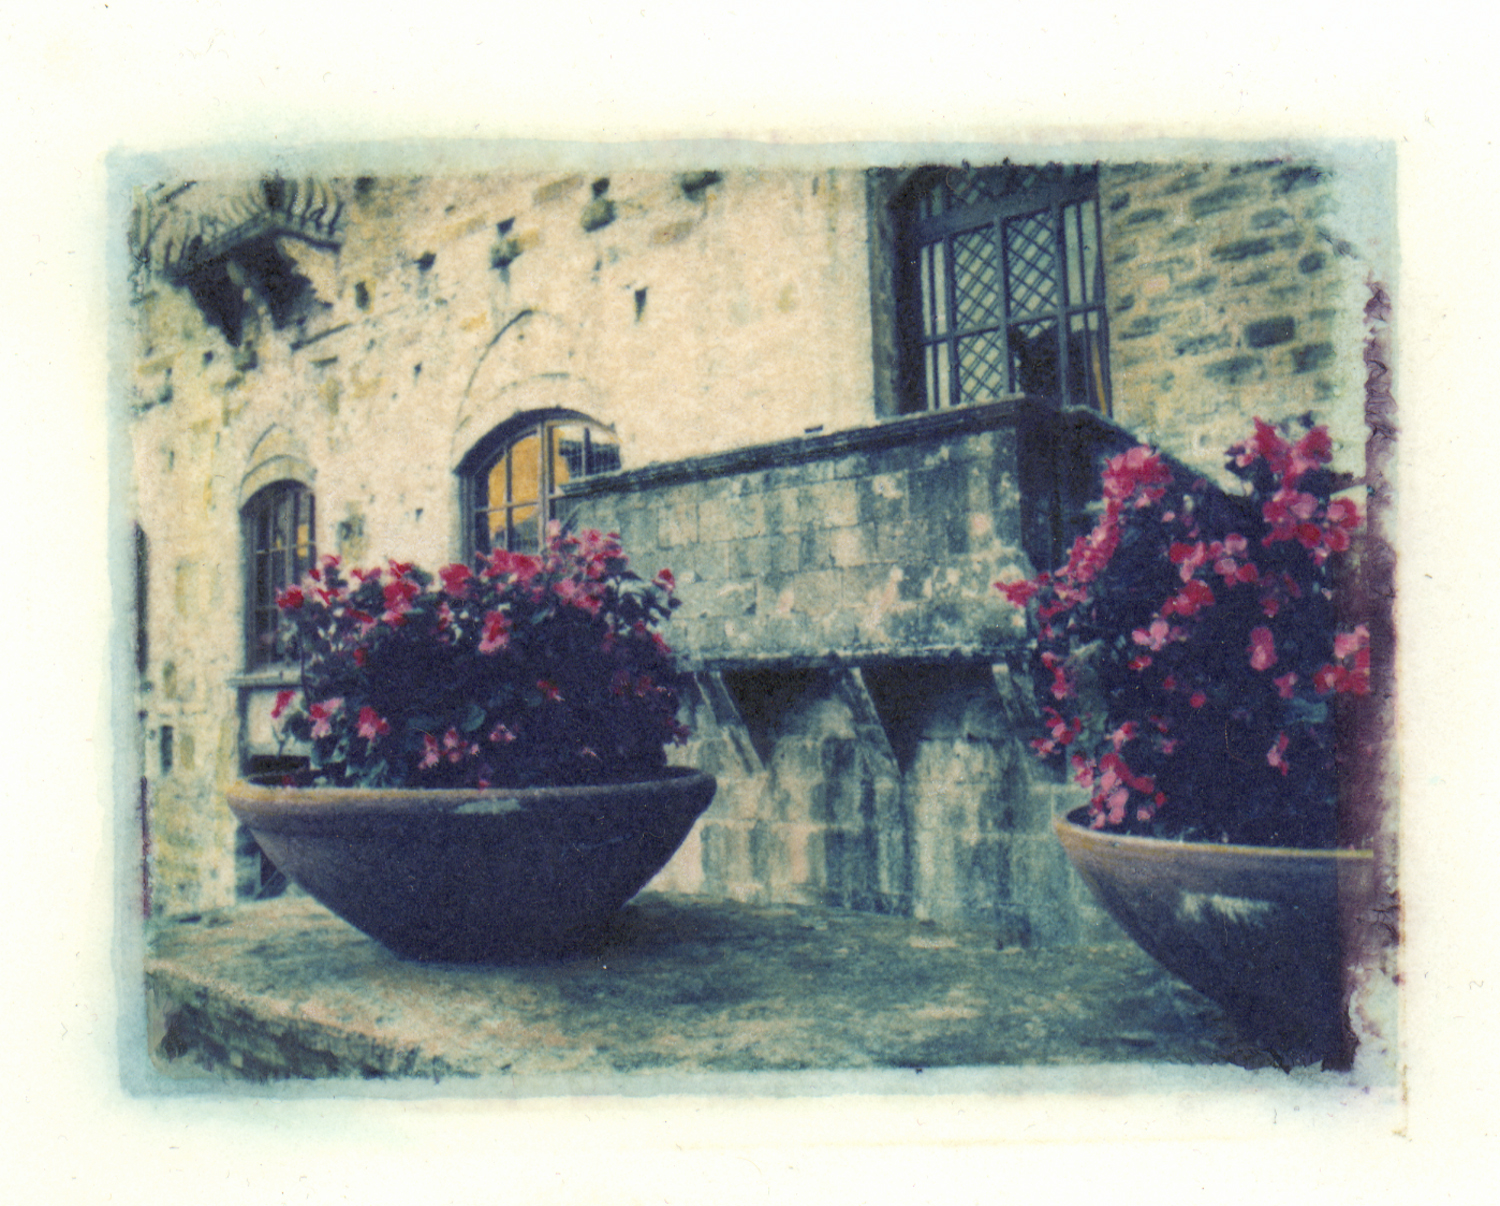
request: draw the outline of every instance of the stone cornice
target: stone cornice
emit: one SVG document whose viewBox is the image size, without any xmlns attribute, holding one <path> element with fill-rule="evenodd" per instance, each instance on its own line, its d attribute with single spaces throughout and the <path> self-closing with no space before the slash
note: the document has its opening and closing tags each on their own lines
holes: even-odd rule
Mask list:
<svg viewBox="0 0 1500 1206">
<path fill-rule="evenodd" d="M 618 493 L 631 493 L 680 482 L 701 480 L 787 466 L 912 443 L 937 443 L 960 436 L 1013 427 L 1027 420 L 1050 421 L 1059 425 L 1095 426 L 1104 431 L 1121 434 L 1115 426 L 1097 413 L 1075 409 L 1058 410 L 1042 401 L 1016 396 L 990 403 L 922 413 L 890 419 L 869 426 L 824 434 L 813 434 L 724 452 L 581 478 L 564 485 L 562 493 L 568 497 L 587 497 Z"/>
</svg>

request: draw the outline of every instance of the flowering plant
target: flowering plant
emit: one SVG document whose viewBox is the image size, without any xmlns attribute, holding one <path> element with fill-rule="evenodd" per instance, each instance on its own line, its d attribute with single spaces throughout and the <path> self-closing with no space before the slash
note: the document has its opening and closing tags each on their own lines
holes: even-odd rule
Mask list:
<svg viewBox="0 0 1500 1206">
<path fill-rule="evenodd" d="M 677 679 L 671 652 L 656 629 L 677 605 L 671 572 L 663 569 L 649 583 L 630 571 L 617 535 L 566 532 L 553 523 L 537 557 L 498 550 L 467 564 L 452 564 L 432 575 L 406 562 L 344 575 L 338 557 L 325 556 L 303 581 L 277 598 L 284 619 L 293 626 L 301 670 L 301 691 L 280 691 L 271 713 L 282 734 L 310 744 L 316 781 L 344 786 L 471 787 L 587 783 L 650 775 L 665 765 L 665 744 L 684 741 L 687 731 L 678 721 Z"/>
<path fill-rule="evenodd" d="M 1250 487 L 1244 496 L 1228 495 L 1181 473 L 1150 447 L 1138 446 L 1108 460 L 1102 474 L 1103 502 L 1093 528 L 1075 542 L 1065 566 L 1024 581 L 995 584 L 1012 604 L 1028 608 L 1034 639 L 1029 650 L 1043 733 L 1032 744 L 1043 758 L 1069 762 L 1077 782 L 1089 790 L 1091 825 L 1122 832 L 1257 844 L 1328 848 L 1335 844 L 1337 783 L 1333 709 L 1340 695 L 1370 693 L 1368 626 L 1340 627 L 1333 586 L 1362 516 L 1329 467 L 1333 451 L 1327 430 L 1304 417 L 1298 431 L 1256 420 L 1253 437 L 1229 449 L 1228 468 Z"/>
</svg>

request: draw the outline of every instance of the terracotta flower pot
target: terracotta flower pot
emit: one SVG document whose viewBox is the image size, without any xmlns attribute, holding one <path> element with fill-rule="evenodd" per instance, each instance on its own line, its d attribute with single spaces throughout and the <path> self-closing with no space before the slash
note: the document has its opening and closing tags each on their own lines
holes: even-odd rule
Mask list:
<svg viewBox="0 0 1500 1206">
<path fill-rule="evenodd" d="M 1053 823 L 1072 864 L 1102 904 L 1138 944 L 1169 971 L 1222 1006 L 1244 1036 L 1258 1043 L 1287 1064 L 1345 1064 L 1350 1054 L 1344 1016 L 1342 917 L 1371 891 L 1373 860 L 1369 851 L 1295 849 L 1195 843 L 1117 835 L 1087 828 L 1087 810 L 1079 809 Z"/>
<path fill-rule="evenodd" d="M 716 780 L 696 770 L 670 770 L 658 779 L 616 785 L 505 790 L 362 790 L 237 784 L 228 794 L 230 807 L 281 871 L 341 917 L 405 958 L 456 962 L 494 962 L 560 954 L 581 946 L 665 865 L 714 796 Z"/>
</svg>

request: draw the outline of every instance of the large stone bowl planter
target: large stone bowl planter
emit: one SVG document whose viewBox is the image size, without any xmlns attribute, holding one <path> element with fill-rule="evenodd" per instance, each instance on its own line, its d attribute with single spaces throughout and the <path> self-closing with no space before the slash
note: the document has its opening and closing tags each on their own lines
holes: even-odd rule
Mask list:
<svg viewBox="0 0 1500 1206">
<path fill-rule="evenodd" d="M 1369 896 L 1373 864 L 1370 851 L 1292 849 L 1183 842 L 1109 834 L 1088 828 L 1087 810 L 1078 809 L 1053 824 L 1072 864 L 1104 907 L 1142 948 L 1172 973 L 1223 1007 L 1240 1032 L 1290 1066 L 1322 1061 L 1331 1066 L 1345 1065 L 1351 1052 L 1345 1019 L 1341 918 Z"/>
<path fill-rule="evenodd" d="M 669 770 L 658 779 L 603 786 L 467 790 L 364 790 L 237 784 L 229 793 L 229 806 L 280 870 L 333 912 L 407 959 L 460 962 L 494 962 L 560 955 L 583 945 L 666 864 L 711 800 L 717 785 L 713 777 L 693 770 Z"/>
</svg>

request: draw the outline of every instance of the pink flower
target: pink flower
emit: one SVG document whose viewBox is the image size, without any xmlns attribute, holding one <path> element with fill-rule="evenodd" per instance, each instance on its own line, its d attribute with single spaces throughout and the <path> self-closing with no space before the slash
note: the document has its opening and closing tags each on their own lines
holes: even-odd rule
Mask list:
<svg viewBox="0 0 1500 1206">
<path fill-rule="evenodd" d="M 421 592 L 417 584 L 403 577 L 399 577 L 384 586 L 383 595 L 386 611 L 382 618 L 388 623 L 398 626 L 405 622 L 405 614 L 410 611 L 412 602 Z M 396 563 L 392 563 L 393 571 L 396 567 Z"/>
<path fill-rule="evenodd" d="M 1200 541 L 1193 544 L 1174 542 L 1169 546 L 1169 559 L 1178 566 L 1181 580 L 1186 583 L 1192 578 L 1197 568 L 1207 560 L 1209 554 L 1208 547 Z"/>
<path fill-rule="evenodd" d="M 497 723 L 488 736 L 489 742 L 496 744 L 508 744 L 516 740 L 516 736 L 504 723 Z"/>
<path fill-rule="evenodd" d="M 656 585 L 662 588 L 670 593 L 675 590 L 675 578 L 670 569 L 662 568 L 657 574 L 653 580 Z"/>
<path fill-rule="evenodd" d="M 269 716 L 273 721 L 279 719 L 290 704 L 295 695 L 294 691 L 289 688 L 278 691 Z"/>
<path fill-rule="evenodd" d="M 424 734 L 424 753 L 419 765 L 419 769 L 427 769 L 438 764 L 442 758 L 439 744 L 431 734 Z"/>
<path fill-rule="evenodd" d="M 1289 766 L 1285 759 L 1285 754 L 1289 745 L 1289 738 L 1284 732 L 1279 735 L 1276 743 L 1267 754 L 1267 761 L 1269 765 L 1280 770 L 1284 776 L 1289 772 Z"/>
<path fill-rule="evenodd" d="M 294 610 L 299 609 L 305 604 L 305 595 L 301 587 L 293 585 L 287 588 L 278 594 L 276 601 L 278 607 L 282 610 Z"/>
<path fill-rule="evenodd" d="M 1153 652 L 1160 652 L 1178 633 L 1164 619 L 1158 618 L 1153 620 L 1148 629 L 1137 629 L 1132 632 L 1132 640 L 1137 644 L 1147 647 Z M 1146 665 L 1150 664 L 1147 658 Z"/>
<path fill-rule="evenodd" d="M 1330 501 L 1326 511 L 1326 518 L 1328 522 L 1339 528 L 1346 530 L 1357 528 L 1361 522 L 1358 505 L 1353 501 L 1346 498 L 1336 498 Z"/>
<path fill-rule="evenodd" d="M 537 689 L 541 692 L 543 699 L 550 702 L 561 702 L 562 696 L 557 686 L 549 680 L 539 679 L 536 684 Z"/>
<path fill-rule="evenodd" d="M 541 569 L 540 560 L 535 557 L 511 552 L 505 549 L 496 549 L 491 553 L 488 561 L 481 571 L 486 578 L 493 579 L 510 576 L 523 586 L 529 583 Z"/>
<path fill-rule="evenodd" d="M 317 738 L 330 736 L 332 731 L 330 723 L 333 716 L 341 709 L 344 702 L 342 698 L 334 698 L 322 702 L 313 704 L 309 709 L 309 715 L 313 722 L 311 733 L 311 738 Z"/>
<path fill-rule="evenodd" d="M 390 724 L 384 719 L 371 706 L 363 706 L 360 711 L 357 724 L 357 732 L 359 736 L 365 738 L 372 747 L 377 739 L 390 731 Z"/>
<path fill-rule="evenodd" d="M 467 593 L 469 581 L 473 578 L 473 572 L 467 565 L 460 563 L 455 563 L 439 569 L 439 576 L 442 582 L 444 591 L 457 597 L 464 597 Z"/>
<path fill-rule="evenodd" d="M 1367 626 L 1360 625 L 1350 632 L 1336 634 L 1334 640 L 1334 657 L 1341 660 L 1349 658 L 1368 645 L 1369 639 L 1369 632 Z"/>
<path fill-rule="evenodd" d="M 1211 588 L 1205 583 L 1197 579 L 1187 580 L 1184 589 L 1162 606 L 1162 614 L 1170 615 L 1192 616 L 1199 610 L 1215 603 L 1215 596 Z"/>
<path fill-rule="evenodd" d="M 450 763 L 456 764 L 462 761 L 464 757 L 477 755 L 479 751 L 477 744 L 468 743 L 455 728 L 450 727 L 445 734 L 442 743 L 443 754 Z"/>
<path fill-rule="evenodd" d="M 507 646 L 512 625 L 508 615 L 499 611 L 489 611 L 484 618 L 484 626 L 478 650 L 484 654 L 493 653 Z"/>
<path fill-rule="evenodd" d="M 1274 680 L 1280 698 L 1287 699 L 1293 698 L 1295 685 L 1298 679 L 1297 673 L 1290 672 L 1279 677 Z"/>
<path fill-rule="evenodd" d="M 1207 696 L 1201 691 L 1196 691 L 1189 697 L 1189 705 L 1196 709 L 1200 709 L 1207 704 Z"/>
<path fill-rule="evenodd" d="M 1030 580 L 1024 580 L 1008 583 L 998 582 L 994 583 L 995 588 L 1001 592 L 1012 605 L 1024 608 L 1035 595 L 1043 588 L 1045 575 L 1041 578 Z"/>
<path fill-rule="evenodd" d="M 593 586 L 574 578 L 566 578 L 554 584 L 554 591 L 563 601 L 592 615 L 597 615 L 603 605 Z"/>
<path fill-rule="evenodd" d="M 1252 669 L 1259 671 L 1267 670 L 1277 662 L 1273 634 L 1266 626 L 1258 626 L 1250 633 L 1249 659 Z"/>
</svg>

